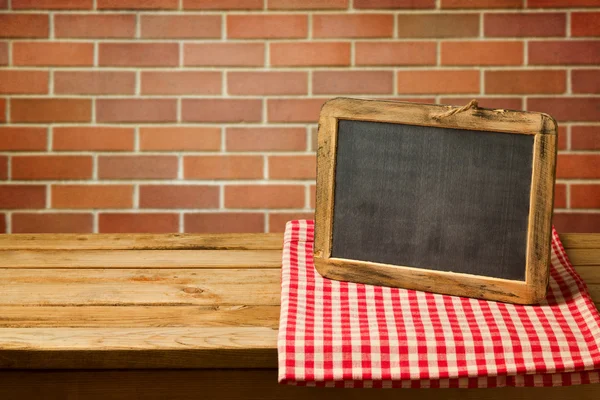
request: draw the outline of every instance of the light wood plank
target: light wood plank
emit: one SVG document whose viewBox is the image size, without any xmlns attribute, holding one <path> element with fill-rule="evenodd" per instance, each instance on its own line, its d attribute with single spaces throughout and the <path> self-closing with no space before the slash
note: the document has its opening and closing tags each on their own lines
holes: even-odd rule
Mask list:
<svg viewBox="0 0 600 400">
<path fill-rule="evenodd" d="M 567 233 L 561 234 L 559 236 L 563 245 L 567 251 L 570 249 L 582 249 L 586 248 L 591 249 L 600 249 L 600 233 L 588 233 L 584 234 L 578 233 Z"/>
<path fill-rule="evenodd" d="M 280 301 L 280 270 L 276 269 L 166 269 L 125 270 L 113 269 L 91 269 L 87 270 L 67 269 L 58 271 L 50 269 L 4 269 L 0 281 L 0 305 L 99 305 L 112 306 L 135 305 L 278 305 Z"/>
<path fill-rule="evenodd" d="M 231 234 L 182 234 L 174 233 L 172 234 L 20 234 L 0 235 L 0 250 L 53 250 L 68 249 L 89 250 L 100 249 L 159 250 L 182 249 L 192 250 L 231 249 L 239 250 L 282 249 L 283 243 L 283 234 L 279 233 Z"/>
<path fill-rule="evenodd" d="M 282 259 L 282 250 L 110 250 L 45 250 L 41 251 L 29 250 L 11 250 L 9 251 L 0 251 L 0 268 L 107 268 L 280 268 Z"/>
<path fill-rule="evenodd" d="M 600 303 L 600 284 L 587 284 L 590 295 L 592 299 L 595 303 Z"/>
<path fill-rule="evenodd" d="M 0 346 L 2 350 L 0 360 L 0 368 L 23 369 L 75 369 L 148 368 L 275 368 L 277 364 L 276 339 L 278 330 L 265 327 L 197 327 L 195 328 L 8 328 L 0 329 Z"/>
<path fill-rule="evenodd" d="M 129 306 L 125 307 L 97 306 L 0 306 L 0 328 L 22 328 L 29 327 L 44 328 L 67 327 L 109 328 L 156 327 L 173 327 L 256 326 L 274 328 L 278 328 L 280 307 L 275 305 L 271 306 L 247 306 L 243 305 L 225 306 Z"/>
<path fill-rule="evenodd" d="M 200 398 L 212 399 L 245 400 L 259 399 L 264 400 L 298 400 L 302 399 L 321 400 L 368 400 L 395 400 L 399 398 L 406 400 L 517 400 L 532 399 L 555 400 L 575 399 L 580 400 L 594 400 L 600 397 L 600 384 L 564 387 L 528 388 L 452 389 L 425 390 L 397 389 L 384 390 L 370 389 L 342 389 L 297 387 L 277 384 L 277 373 L 276 369 L 258 370 L 248 370 L 231 369 L 227 370 L 165 370 L 101 371 L 6 371 L 0 372 L 0 397 L 5 400 L 39 398 L 42 393 L 45 400 L 81 399 L 92 400 L 127 400 L 134 399 L 157 400 L 196 400 Z"/>
<path fill-rule="evenodd" d="M 592 265 L 596 265 L 600 264 L 600 249 L 571 249 L 567 252 L 569 259 L 574 266 Z"/>
<path fill-rule="evenodd" d="M 587 285 L 596 284 L 600 284 L 600 265 L 586 265 L 582 266 L 574 266 L 577 272 Z"/>
</svg>

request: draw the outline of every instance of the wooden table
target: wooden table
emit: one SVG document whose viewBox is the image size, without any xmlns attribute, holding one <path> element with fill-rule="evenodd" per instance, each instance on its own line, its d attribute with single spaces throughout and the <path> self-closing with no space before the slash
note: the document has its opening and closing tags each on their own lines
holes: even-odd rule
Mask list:
<svg viewBox="0 0 600 400">
<path fill-rule="evenodd" d="M 87 399 L 196 399 L 200 398 L 239 399 L 245 398 L 268 399 L 336 399 L 397 398 L 414 399 L 445 398 L 476 399 L 525 398 L 538 397 L 546 400 L 567 398 L 600 399 L 600 384 L 561 388 L 520 388 L 457 390 L 359 390 L 300 388 L 281 386 L 276 383 L 276 343 L 279 309 L 282 234 L 167 235 L 0 235 L 0 398 Z M 588 284 L 596 305 L 600 304 L 600 235 L 565 234 L 561 236 L 573 263 Z"/>
</svg>

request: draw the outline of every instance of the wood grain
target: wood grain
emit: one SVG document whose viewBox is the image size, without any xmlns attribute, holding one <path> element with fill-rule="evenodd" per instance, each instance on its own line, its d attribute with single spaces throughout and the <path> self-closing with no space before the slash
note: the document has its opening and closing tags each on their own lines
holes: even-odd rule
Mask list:
<svg viewBox="0 0 600 400">
<path fill-rule="evenodd" d="M 588 234 L 576 233 L 563 233 L 559 235 L 564 248 L 568 250 L 571 249 L 582 249 L 586 248 L 593 249 L 600 249 L 600 233 L 592 233 Z"/>
<path fill-rule="evenodd" d="M 0 235 L 0 250 L 67 250 L 71 249 L 82 250 L 108 249 L 135 250 L 236 250 L 281 250 L 283 243 L 283 233 L 229 234 L 183 234 L 173 233 L 171 234 L 20 234 Z"/>
<path fill-rule="evenodd" d="M 321 116 L 337 118 L 341 116 L 345 119 L 353 119 L 366 121 L 389 122 L 398 122 L 412 125 L 444 127 L 448 128 L 480 130 L 534 135 L 540 133 L 546 133 L 548 128 L 552 129 L 551 121 L 547 121 L 547 115 L 539 113 L 504 110 L 496 110 L 480 108 L 470 109 L 446 118 L 438 119 L 434 117 L 448 110 L 447 106 L 428 104 L 421 104 L 393 101 L 371 100 L 364 100 L 345 98 L 336 98 L 325 103 L 321 111 Z"/>
<path fill-rule="evenodd" d="M 278 327 L 280 309 L 278 305 L 267 306 L 239 305 L 181 306 L 87 306 L 83 305 L 69 306 L 20 306 L 0 306 L 0 328 L 25 328 L 29 327 L 44 328 L 66 327 L 70 328 L 83 327 L 92 328 L 179 327 L 252 326 L 274 328 Z"/>
<path fill-rule="evenodd" d="M 143 269 L 139 270 L 125 269 L 91 269 L 87 270 L 69 269 L 58 271 L 50 269 L 3 269 L 0 281 L 0 305 L 99 305 L 112 306 L 137 305 L 278 305 L 280 300 L 280 269 L 167 269 Z"/>
<path fill-rule="evenodd" d="M 564 387 L 530 388 L 446 389 L 418 390 L 414 389 L 342 389 L 299 387 L 277 384 L 277 373 L 276 369 L 252 370 L 228 369 L 230 370 L 149 370 L 109 371 L 0 371 L 0 397 L 4 400 L 18 400 L 42 397 L 46 400 L 80 399 L 93 400 L 128 400 L 132 399 L 159 400 L 195 400 L 199 398 L 238 400 L 298 400 L 303 399 L 326 400 L 394 400 L 400 398 L 406 400 L 518 400 L 533 399 L 556 400 L 574 399 L 581 400 L 596 400 L 600 393 L 600 384 Z"/>
<path fill-rule="evenodd" d="M 570 260 L 573 265 L 595 265 L 600 264 L 600 248 L 592 249 L 593 248 L 581 249 L 574 248 L 569 250 L 568 254 Z"/>
<path fill-rule="evenodd" d="M 62 269 L 109 268 L 113 269 L 146 268 L 263 268 L 281 268 L 281 250 L 232 250 L 228 251 L 218 250 L 112 250 L 108 252 L 104 250 L 6 250 L 0 252 L 0 268 L 45 268 Z"/>
</svg>

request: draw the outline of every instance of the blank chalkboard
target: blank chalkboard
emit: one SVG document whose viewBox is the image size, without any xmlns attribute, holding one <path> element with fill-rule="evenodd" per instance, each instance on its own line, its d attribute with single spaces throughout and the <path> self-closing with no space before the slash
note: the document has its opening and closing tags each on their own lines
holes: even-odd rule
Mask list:
<svg viewBox="0 0 600 400">
<path fill-rule="evenodd" d="M 360 121 L 340 120 L 338 126 L 333 221 L 332 256 L 382 263 L 473 274 L 515 280 L 525 280 L 526 248 L 534 136 Z"/>
<path fill-rule="evenodd" d="M 476 103 L 455 109 L 442 106 L 349 99 L 335 99 L 326 104 L 321 113 L 318 142 L 315 260 L 317 270 L 328 278 L 520 303 L 533 303 L 544 297 L 548 280 L 549 252 L 556 151 L 556 123 L 546 114 L 477 108 Z"/>
</svg>

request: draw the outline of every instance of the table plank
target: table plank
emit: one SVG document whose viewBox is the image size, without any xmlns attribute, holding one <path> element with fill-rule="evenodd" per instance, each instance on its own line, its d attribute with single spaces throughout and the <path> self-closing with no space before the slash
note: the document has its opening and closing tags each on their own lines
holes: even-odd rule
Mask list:
<svg viewBox="0 0 600 400">
<path fill-rule="evenodd" d="M 586 248 L 595 249 L 600 249 L 600 233 L 567 233 L 563 234 L 558 234 L 565 249 L 582 249 Z"/>
<path fill-rule="evenodd" d="M 6 250 L 0 252 L 0 268 L 50 268 L 57 269 L 112 268 L 116 269 L 143 268 L 281 268 L 282 254 L 281 250 L 109 250 Z"/>
<path fill-rule="evenodd" d="M 238 400 L 298 400 L 302 399 L 321 400 L 394 400 L 400 398 L 404 400 L 516 400 L 533 399 L 556 400 L 572 399 L 583 400 L 596 400 L 600 395 L 600 384 L 564 387 L 530 388 L 450 389 L 414 390 L 410 389 L 385 390 L 369 389 L 342 389 L 299 387 L 277 384 L 277 370 L 250 370 L 231 369 L 227 370 L 140 370 L 116 371 L 0 371 L 0 397 L 4 400 L 39 398 L 42 393 L 45 400 L 81 399 L 92 400 L 128 400 L 141 397 L 146 400 L 196 400 L 200 398 Z"/>
<path fill-rule="evenodd" d="M 242 250 L 256 250 L 265 249 L 278 250 L 283 248 L 283 233 L 225 234 L 185 234 L 173 233 L 171 234 L 20 234 L 0 235 L 0 250 L 63 250 L 67 249 L 88 250 L 101 249 L 128 250 L 170 250 L 174 249 L 199 250 L 221 249 Z"/>
<path fill-rule="evenodd" d="M 0 306 L 0 328 L 24 328 L 28 327 L 45 328 L 68 327 L 107 328 L 157 327 L 240 326 L 256 326 L 272 328 L 278 327 L 280 309 L 279 305 L 267 306 L 256 306 L 238 305 L 226 306 L 215 305 L 211 306 L 122 306 L 118 307 L 104 306 Z"/>
<path fill-rule="evenodd" d="M 275 368 L 277 364 L 277 353 L 272 344 L 276 343 L 277 329 L 264 327 L 236 327 L 123 328 L 5 328 L 0 331 L 0 347 L 2 351 L 0 359 L 0 368 L 25 369 L 104 369 L 127 368 Z"/>
<path fill-rule="evenodd" d="M 78 269 L 64 269 L 59 271 L 51 269 L 2 269 L 1 273 L 0 286 L 0 305 L 94 305 L 115 306 L 140 305 L 278 305 L 280 301 L 280 270 L 276 269 Z"/>
<path fill-rule="evenodd" d="M 585 265 L 596 265 L 600 264 L 600 248 L 597 249 L 587 248 L 585 249 L 568 249 L 568 256 L 573 266 L 574 265 L 580 266 Z"/>
</svg>

